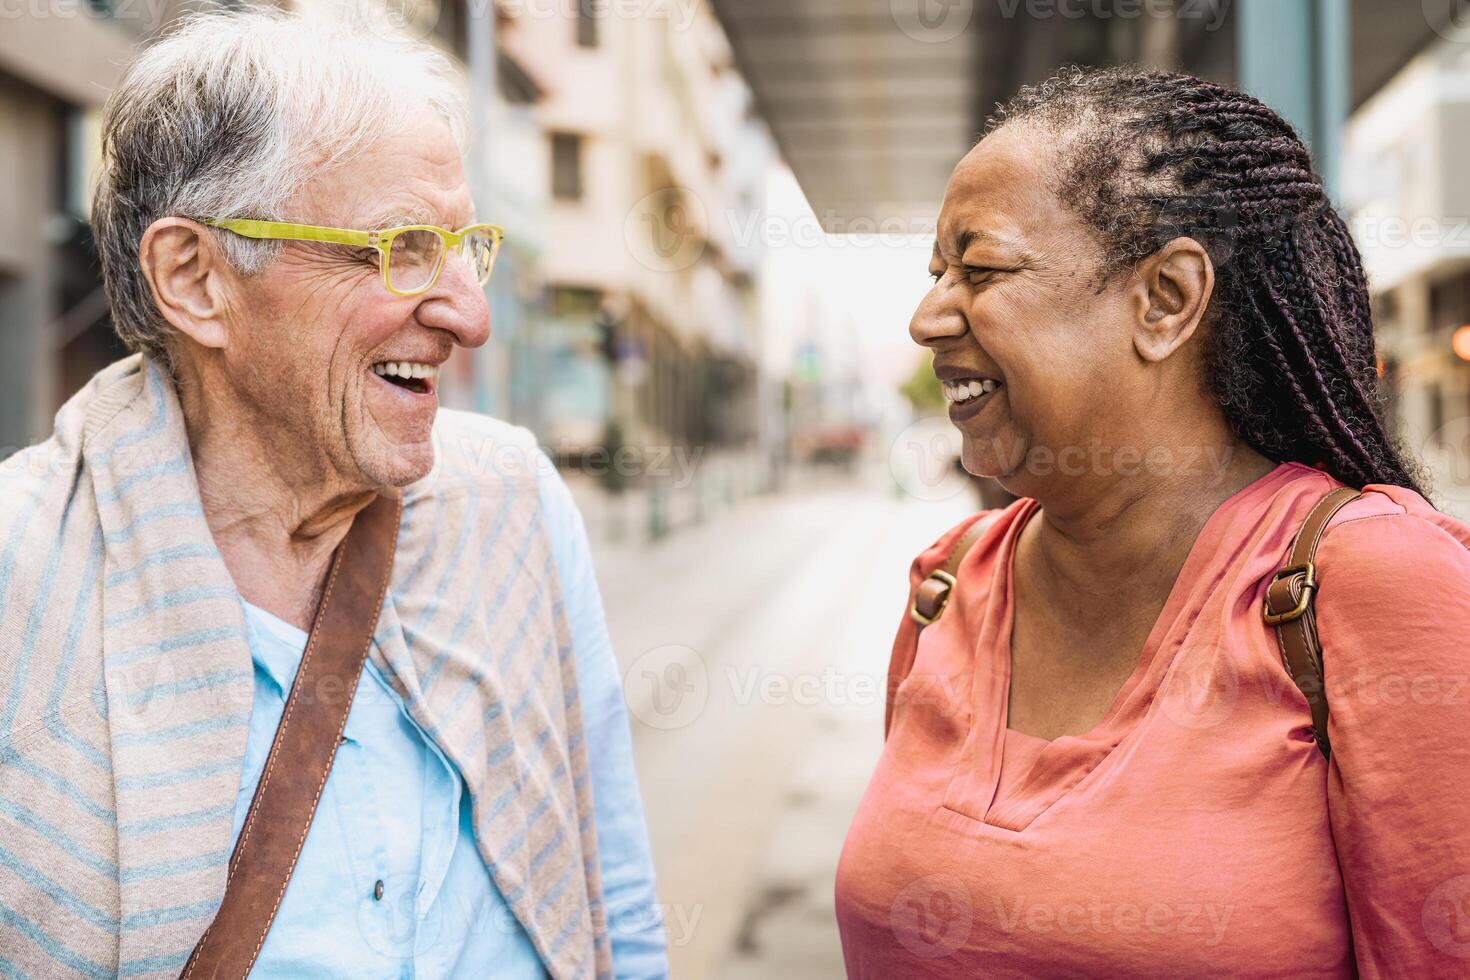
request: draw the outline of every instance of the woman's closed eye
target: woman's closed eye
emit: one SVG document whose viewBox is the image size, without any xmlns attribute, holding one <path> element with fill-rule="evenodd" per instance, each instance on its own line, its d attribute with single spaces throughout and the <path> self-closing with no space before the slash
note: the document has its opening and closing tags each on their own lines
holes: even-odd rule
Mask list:
<svg viewBox="0 0 1470 980">
<path fill-rule="evenodd" d="M 977 286 L 987 284 L 1000 270 L 988 267 L 967 265 L 960 268 L 960 272 L 969 283 Z M 943 278 L 946 270 L 930 268 L 929 273 L 930 278 L 937 283 Z"/>
</svg>

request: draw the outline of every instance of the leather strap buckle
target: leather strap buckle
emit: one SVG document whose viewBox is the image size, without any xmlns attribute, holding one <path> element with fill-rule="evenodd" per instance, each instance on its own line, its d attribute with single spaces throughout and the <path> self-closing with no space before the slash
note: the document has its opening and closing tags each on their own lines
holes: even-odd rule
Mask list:
<svg viewBox="0 0 1470 980">
<path fill-rule="evenodd" d="M 1314 563 L 1309 561 L 1304 563 L 1284 567 L 1275 573 L 1267 590 L 1266 601 L 1263 606 L 1263 615 L 1265 623 L 1269 625 L 1277 625 L 1300 619 L 1310 608 L 1314 592 L 1318 586 Z M 1272 607 L 1273 589 L 1279 583 L 1287 581 L 1301 575 L 1300 592 L 1293 607 L 1282 611 L 1275 611 Z M 1289 588 L 1285 593 L 1290 596 Z"/>
<path fill-rule="evenodd" d="M 983 520 L 976 520 L 953 545 L 943 564 L 929 573 L 915 589 L 908 616 L 922 627 L 930 625 L 942 615 L 957 584 L 956 576 L 961 563 L 988 523 Z"/>
<path fill-rule="evenodd" d="M 957 583 L 955 576 L 941 568 L 931 572 L 915 591 L 914 598 L 909 614 L 912 619 L 924 626 L 930 625 L 942 615 Z"/>
</svg>

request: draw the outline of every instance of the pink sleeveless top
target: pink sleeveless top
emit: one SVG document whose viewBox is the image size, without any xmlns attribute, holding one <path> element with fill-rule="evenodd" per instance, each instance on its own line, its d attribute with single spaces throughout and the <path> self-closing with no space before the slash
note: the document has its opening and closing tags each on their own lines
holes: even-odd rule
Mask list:
<svg viewBox="0 0 1470 980">
<path fill-rule="evenodd" d="M 894 646 L 885 748 L 844 844 L 835 901 L 847 968 L 852 978 L 1269 977 L 1470 977 L 1470 531 L 1409 490 L 1376 485 L 1334 517 L 1318 551 L 1317 621 L 1325 652 L 1333 758 L 1325 762 L 1312 739 L 1308 706 L 1283 667 L 1273 631 L 1261 621 L 1261 596 L 1307 512 L 1336 483 L 1316 469 L 1282 464 L 1223 503 L 1204 526 L 1131 675 L 1100 722 L 1087 734 L 1048 741 L 1006 729 L 1013 551 L 1018 531 L 1039 505 L 1028 498 L 979 518 L 987 526 L 961 566 L 958 589 L 942 619 L 921 633 L 905 616 Z M 940 564 L 967 521 L 914 561 L 911 586 Z"/>
</svg>

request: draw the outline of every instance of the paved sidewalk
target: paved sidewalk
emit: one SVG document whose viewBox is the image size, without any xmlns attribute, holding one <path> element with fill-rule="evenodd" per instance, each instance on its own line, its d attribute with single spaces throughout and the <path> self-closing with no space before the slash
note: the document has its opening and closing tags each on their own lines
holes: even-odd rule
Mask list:
<svg viewBox="0 0 1470 980">
<path fill-rule="evenodd" d="M 633 720 L 635 744 L 670 935 L 673 975 L 684 980 L 843 976 L 832 906 L 832 880 L 842 839 L 881 745 L 882 693 L 890 644 L 905 595 L 907 566 L 915 554 L 965 514 L 965 500 L 924 504 L 883 492 L 830 490 L 760 498 L 647 547 L 599 547 L 597 565 Z"/>
</svg>

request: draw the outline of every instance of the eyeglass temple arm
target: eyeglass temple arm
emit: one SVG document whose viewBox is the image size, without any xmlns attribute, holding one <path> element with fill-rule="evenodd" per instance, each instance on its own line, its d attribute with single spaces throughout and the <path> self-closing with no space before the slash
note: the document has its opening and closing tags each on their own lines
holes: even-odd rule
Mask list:
<svg viewBox="0 0 1470 980">
<path fill-rule="evenodd" d="M 244 219 L 206 219 L 202 223 L 234 232 L 243 236 L 258 239 L 313 241 L 359 246 L 370 246 L 375 244 L 372 233 L 352 230 L 300 224 Z"/>
</svg>

